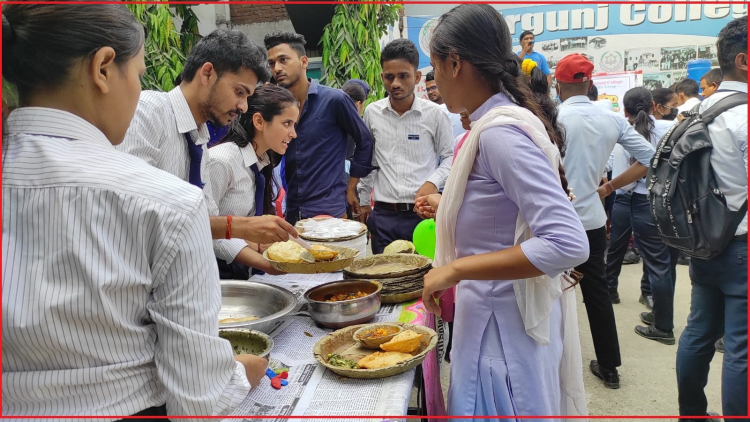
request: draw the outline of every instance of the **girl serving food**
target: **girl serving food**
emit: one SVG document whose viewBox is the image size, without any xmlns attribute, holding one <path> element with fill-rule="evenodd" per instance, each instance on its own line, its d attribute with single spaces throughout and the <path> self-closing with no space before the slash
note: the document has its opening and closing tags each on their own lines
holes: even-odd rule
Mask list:
<svg viewBox="0 0 750 422">
<path fill-rule="evenodd" d="M 436 211 L 437 236 L 436 267 L 425 276 L 423 300 L 430 313 L 441 314 L 436 300 L 448 289 L 457 286 L 448 413 L 454 415 L 581 415 L 587 412 L 582 379 L 581 358 L 572 281 L 559 275 L 585 261 L 589 254 L 584 229 L 564 189 L 566 183 L 559 172 L 560 149 L 551 139 L 563 143 L 538 105 L 511 47 L 511 34 L 501 14 L 489 5 L 463 4 L 442 15 L 431 38 L 431 59 L 435 72 L 435 80 L 450 112 L 469 112 L 472 130 L 457 152 L 441 201 L 439 194 L 417 199 L 419 212 Z"/>
<path fill-rule="evenodd" d="M 211 148 L 207 164 L 208 172 L 208 181 L 211 185 L 212 199 L 219 209 L 220 215 L 257 216 L 276 213 L 273 205 L 275 201 L 273 171 L 286 151 L 290 142 L 296 137 L 295 127 L 299 114 L 299 103 L 287 89 L 271 85 L 266 85 L 257 88 L 252 96 L 247 99 L 247 112 L 234 120 L 227 135 L 218 146 Z M 214 240 L 214 247 L 222 279 L 249 279 L 250 267 L 272 274 L 279 274 L 262 255 L 262 247 L 257 244 L 250 245 L 242 239 Z M 235 257 L 231 262 L 217 257 Z"/>
</svg>

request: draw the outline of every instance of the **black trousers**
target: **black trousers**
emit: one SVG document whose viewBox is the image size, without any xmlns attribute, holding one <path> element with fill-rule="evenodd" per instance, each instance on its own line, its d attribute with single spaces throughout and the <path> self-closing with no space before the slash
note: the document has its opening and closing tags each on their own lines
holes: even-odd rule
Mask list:
<svg viewBox="0 0 750 422">
<path fill-rule="evenodd" d="M 373 254 L 382 254 L 385 247 L 396 240 L 405 240 L 412 241 L 415 228 L 423 219 L 412 210 L 406 211 L 393 211 L 375 207 L 373 210 L 366 223 L 372 236 L 372 250 Z"/>
<path fill-rule="evenodd" d="M 600 365 L 608 369 L 613 369 L 621 365 L 621 358 L 614 312 L 608 290 L 606 275 L 605 255 L 607 247 L 606 242 L 606 228 L 602 227 L 597 229 L 586 231 L 590 247 L 590 255 L 588 260 L 575 269 L 583 274 L 580 286 L 588 317 L 597 359 Z"/>
<path fill-rule="evenodd" d="M 160 406 L 150 407 L 130 416 L 154 416 L 154 418 L 122 419 L 116 422 L 128 422 L 135 421 L 142 422 L 140 421 L 149 422 L 170 422 L 169 418 L 155 418 L 158 416 L 167 416 L 166 406 L 165 404 Z"/>
</svg>

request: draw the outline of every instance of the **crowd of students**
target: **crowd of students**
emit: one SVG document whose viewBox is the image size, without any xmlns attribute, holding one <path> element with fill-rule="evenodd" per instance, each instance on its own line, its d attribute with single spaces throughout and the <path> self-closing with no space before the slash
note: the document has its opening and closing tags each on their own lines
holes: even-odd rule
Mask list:
<svg viewBox="0 0 750 422">
<path fill-rule="evenodd" d="M 625 118 L 588 100 L 593 65 L 584 54 L 568 54 L 554 68 L 560 107 L 549 96 L 550 71 L 533 60 L 528 38 L 521 58 L 512 52 L 511 35 L 503 16 L 489 5 L 462 4 L 441 16 L 431 38 L 430 101 L 417 98 L 414 88 L 421 78 L 415 44 L 399 38 L 383 48 L 380 64 L 387 97 L 363 107 L 371 87 L 355 79 L 338 91 L 308 78 L 304 36 L 286 31 L 268 34 L 261 47 L 236 30 L 218 30 L 203 38 L 189 53 L 177 87 L 169 92 L 141 91 L 139 78 L 145 70 L 143 29 L 123 5 L 8 5 L 3 8 L 3 76 L 17 86 L 22 102 L 5 120 L 3 139 L 3 409 L 4 415 L 225 415 L 234 410 L 265 373 L 268 361 L 251 355 L 234 356 L 228 343 L 218 337 L 219 278 L 248 278 L 253 271 L 276 272 L 261 255 L 266 245 L 298 235 L 293 226 L 300 219 L 322 215 L 357 218 L 368 225 L 375 254 L 395 239 L 408 239 L 423 218 L 437 219 L 435 266 L 425 277 L 423 299 L 426 309 L 452 323 L 451 380 L 447 408 L 450 415 L 587 415 L 574 288 L 583 294 L 596 353 L 588 368 L 610 388 L 618 388 L 621 359 L 613 306 L 619 266 L 632 230 L 644 260 L 643 297 L 653 297 L 653 313 L 644 313 L 638 335 L 669 344 L 674 342 L 672 312 L 675 281 L 674 253 L 661 243 L 649 214 L 642 181 L 661 135 L 671 126 L 679 102 L 688 103 L 693 88 L 667 93 L 635 88 L 624 97 Z M 691 260 L 692 310 L 678 349 L 677 370 L 681 416 L 707 415 L 704 387 L 714 342 L 725 333 L 723 404 L 726 416 L 747 413 L 747 299 L 745 218 L 726 252 L 713 260 Z M 724 168 L 715 174 L 732 210 L 746 197 L 747 110 L 739 107 L 716 119 L 710 127 L 716 158 Z M 722 30 L 717 43 L 722 79 L 706 76 L 704 92 L 716 91 L 700 110 L 730 91 L 747 92 L 747 20 L 737 19 Z M 608 249 L 604 198 L 617 191 L 612 216 L 612 242 Z M 278 193 L 286 193 L 285 219 L 275 216 Z M 614 150 L 613 179 L 601 181 Z"/>
</svg>

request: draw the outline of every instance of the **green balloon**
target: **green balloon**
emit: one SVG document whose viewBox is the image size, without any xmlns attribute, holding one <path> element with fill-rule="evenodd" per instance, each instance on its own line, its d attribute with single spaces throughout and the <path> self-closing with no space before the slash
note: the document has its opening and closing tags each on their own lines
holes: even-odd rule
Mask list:
<svg viewBox="0 0 750 422">
<path fill-rule="evenodd" d="M 413 235 L 413 243 L 418 254 L 429 257 L 430 259 L 434 259 L 436 244 L 436 225 L 434 219 L 428 219 L 419 223 L 415 229 Z"/>
</svg>

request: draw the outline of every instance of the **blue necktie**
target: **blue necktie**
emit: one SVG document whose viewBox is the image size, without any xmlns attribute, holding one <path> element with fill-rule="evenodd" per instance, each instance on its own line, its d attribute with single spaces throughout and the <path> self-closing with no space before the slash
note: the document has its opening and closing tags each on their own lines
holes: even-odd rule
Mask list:
<svg viewBox="0 0 750 422">
<path fill-rule="evenodd" d="M 189 133 L 185 133 L 185 137 L 190 158 L 189 175 L 189 183 L 202 189 L 204 185 L 201 178 L 201 163 L 203 152 L 202 146 L 197 145 L 193 142 Z"/>
<path fill-rule="evenodd" d="M 262 173 L 261 175 L 257 163 L 250 166 L 250 168 L 253 172 L 255 177 L 255 208 L 256 206 L 255 215 L 258 216 L 263 216 L 264 201 L 265 181 L 265 177 Z"/>
</svg>

